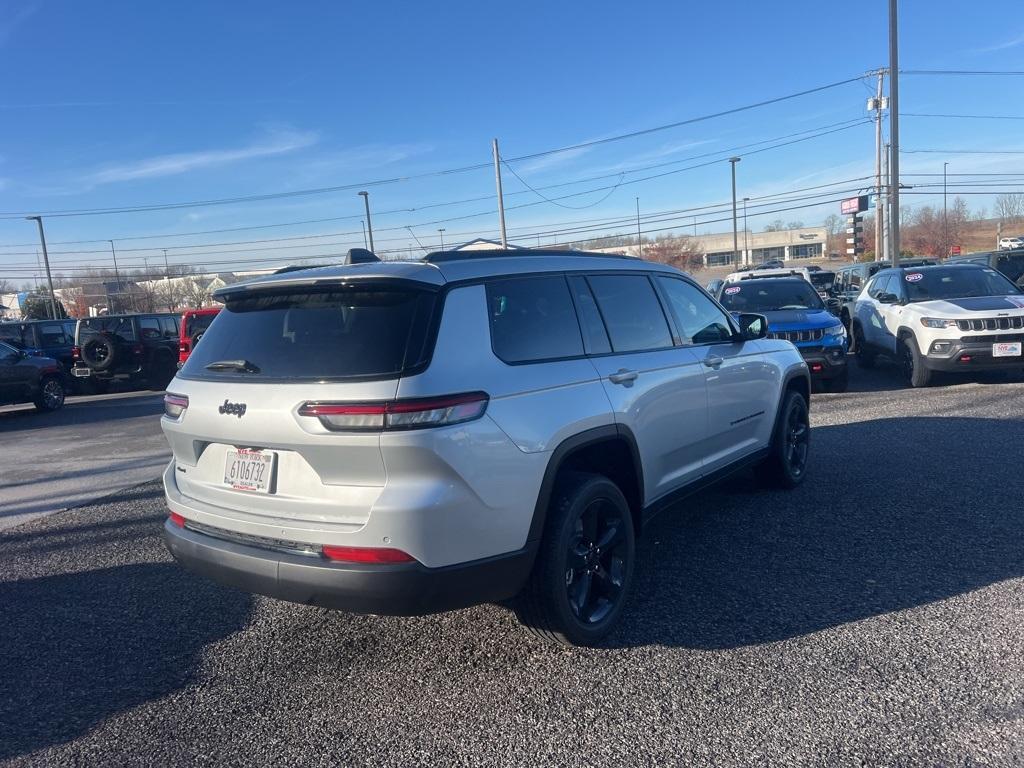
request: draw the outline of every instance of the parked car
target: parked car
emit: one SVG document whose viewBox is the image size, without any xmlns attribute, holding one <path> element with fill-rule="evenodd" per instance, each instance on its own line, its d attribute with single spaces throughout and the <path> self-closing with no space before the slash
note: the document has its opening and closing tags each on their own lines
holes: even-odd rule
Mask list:
<svg viewBox="0 0 1024 768">
<path fill-rule="evenodd" d="M 874 276 L 856 302 L 853 322 L 858 362 L 865 367 L 873 367 L 877 355 L 882 354 L 899 361 L 908 384 L 915 387 L 927 386 L 934 371 L 962 371 L 998 368 L 1020 368 L 1024 363 L 1024 294 L 1004 276 L 992 268 L 971 263 L 922 267 L 902 267 L 884 270 Z"/>
<path fill-rule="evenodd" d="M 220 308 L 187 309 L 182 315 L 180 323 L 179 354 L 177 366 L 179 368 L 185 363 L 192 350 L 205 332 L 214 318 L 219 313 Z"/>
<path fill-rule="evenodd" d="M 57 359 L 65 373 L 69 376 L 73 363 L 74 329 L 76 320 L 72 319 L 60 320 L 32 320 L 8 322 L 0 322 L 0 340 L 31 355 Z"/>
<path fill-rule="evenodd" d="M 1010 251 L 1001 251 L 981 252 L 952 256 L 944 261 L 948 264 L 959 264 L 968 263 L 979 264 L 990 267 L 1000 272 L 1019 288 L 1024 289 L 1024 250 Z"/>
<path fill-rule="evenodd" d="M 707 292 L 713 296 L 717 296 L 721 288 L 724 283 L 724 279 L 713 279 L 706 284 L 706 288 Z"/>
<path fill-rule="evenodd" d="M 1001 237 L 998 243 L 998 248 L 1002 250 L 1009 250 L 1024 249 L 1024 236 Z"/>
<path fill-rule="evenodd" d="M 548 641 L 596 644 L 617 624 L 631 588 L 637 538 L 652 515 L 718 478 L 750 465 L 769 486 L 794 487 L 805 478 L 808 447 L 808 368 L 792 344 L 768 338 L 763 315 L 730 315 L 685 274 L 669 266 L 608 255 L 550 251 L 435 252 L 421 262 L 378 262 L 294 272 L 225 287 L 215 294 L 225 305 L 166 393 L 162 426 L 174 456 L 163 477 L 170 514 L 163 529 L 168 549 L 182 565 L 227 584 L 282 599 L 357 612 L 409 616 L 510 599 L 522 622 Z"/>
<path fill-rule="evenodd" d="M 797 277 L 803 279 L 809 283 L 811 282 L 811 273 L 806 267 L 795 267 L 793 268 L 780 268 L 762 269 L 743 272 L 734 272 L 726 276 L 725 283 L 731 283 L 752 279 L 779 278 L 786 278 Z"/>
<path fill-rule="evenodd" d="M 0 404 L 31 403 L 40 411 L 53 411 L 62 407 L 65 399 L 65 378 L 59 362 L 51 358 L 32 355 L 7 343 L 0 342 Z"/>
<path fill-rule="evenodd" d="M 891 262 L 884 260 L 879 261 L 854 263 L 837 269 L 833 283 L 832 294 L 838 301 L 837 313 L 847 330 L 848 334 L 852 334 L 852 320 L 855 302 L 865 285 L 871 277 L 881 270 L 891 267 Z M 915 267 L 931 265 L 938 263 L 937 259 L 923 258 L 909 258 L 900 260 L 900 266 L 907 267 Z"/>
<path fill-rule="evenodd" d="M 787 340 L 795 345 L 807 363 L 813 383 L 829 391 L 842 392 L 848 388 L 847 332 L 838 318 L 827 309 L 826 305 L 812 285 L 798 277 L 763 279 L 748 279 L 725 285 L 719 296 L 720 304 L 733 313 L 761 313 L 769 320 L 769 338 Z"/>
<path fill-rule="evenodd" d="M 179 316 L 172 314 L 138 314 L 108 315 L 79 319 L 75 330 L 74 365 L 71 371 L 74 377 L 91 381 L 98 387 L 103 387 L 116 380 L 137 383 L 143 382 L 153 389 L 163 389 L 172 378 L 176 369 L 179 341 Z"/>
</svg>

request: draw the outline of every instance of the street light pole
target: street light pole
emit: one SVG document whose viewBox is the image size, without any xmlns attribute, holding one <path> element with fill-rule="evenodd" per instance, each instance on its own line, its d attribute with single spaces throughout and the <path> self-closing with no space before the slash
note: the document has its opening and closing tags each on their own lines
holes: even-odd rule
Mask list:
<svg viewBox="0 0 1024 768">
<path fill-rule="evenodd" d="M 440 240 L 440 250 L 442 251 L 444 250 L 444 246 L 443 233 L 447 230 L 444 228 L 440 228 L 438 229 Z"/>
<path fill-rule="evenodd" d="M 639 258 L 643 258 L 643 247 L 641 229 L 640 216 L 639 197 L 636 197 L 637 230 L 639 254 Z"/>
<path fill-rule="evenodd" d="M 890 97 L 890 137 L 891 149 L 889 186 L 890 192 L 890 218 L 889 225 L 892 262 L 893 267 L 899 266 L 900 248 L 900 209 L 899 138 L 899 103 L 898 99 L 899 79 L 898 46 L 898 0 L 889 0 L 889 49 Z"/>
<path fill-rule="evenodd" d="M 54 290 L 48 255 L 42 218 L 41 216 L 28 216 L 25 220 L 35 220 L 37 224 L 42 247 L 45 270 L 47 278 L 51 313 L 53 319 L 58 319 Z"/>
<path fill-rule="evenodd" d="M 747 203 L 750 197 L 744 197 L 743 200 L 744 233 L 744 252 L 745 256 L 748 255 L 748 241 L 747 210 Z"/>
<path fill-rule="evenodd" d="M 372 229 L 372 224 L 368 199 L 368 192 L 364 191 L 361 191 L 357 194 L 363 197 L 364 201 L 366 216 L 366 223 L 369 239 L 369 250 L 374 253 L 374 245 Z"/>
<path fill-rule="evenodd" d="M 737 215 L 736 186 L 736 163 L 740 161 L 741 157 L 731 157 L 729 160 L 731 168 L 732 190 L 732 207 L 734 246 L 733 257 L 737 267 L 739 266 Z"/>
<path fill-rule="evenodd" d="M 943 234 L 944 232 L 943 245 L 944 251 L 943 258 L 949 256 L 950 246 L 948 240 L 948 224 L 947 201 L 947 170 L 948 162 L 944 162 L 943 167 Z"/>
<path fill-rule="evenodd" d="M 367 236 L 366 229 L 365 220 L 361 220 L 361 225 L 363 234 L 364 242 L 364 248 L 368 248 Z"/>
<path fill-rule="evenodd" d="M 167 249 L 162 249 L 165 262 L 165 286 L 169 312 L 173 312 L 174 308 L 172 300 L 169 271 L 169 266 L 167 254 Z"/>
</svg>

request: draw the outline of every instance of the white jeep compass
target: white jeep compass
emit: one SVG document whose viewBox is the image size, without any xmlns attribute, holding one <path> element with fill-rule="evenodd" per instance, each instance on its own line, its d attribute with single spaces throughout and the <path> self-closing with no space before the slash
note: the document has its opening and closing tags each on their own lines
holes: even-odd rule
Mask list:
<svg viewBox="0 0 1024 768">
<path fill-rule="evenodd" d="M 167 391 L 162 425 L 174 455 L 163 477 L 170 513 L 164 528 L 167 545 L 180 564 L 222 582 L 276 598 L 358 612 L 412 616 L 508 599 L 524 623 L 546 639 L 575 644 L 597 644 L 620 617 L 631 585 L 636 540 L 650 516 L 713 480 L 752 465 L 767 484 L 790 488 L 804 480 L 809 449 L 808 370 L 791 343 L 767 339 L 762 315 L 731 316 L 689 278 L 673 268 L 623 257 L 569 252 L 437 252 L 421 262 L 380 262 L 364 251 L 367 263 L 294 271 L 223 288 L 216 294 L 224 306 Z"/>
<path fill-rule="evenodd" d="M 876 273 L 855 301 L 853 326 L 858 362 L 865 367 L 873 367 L 876 355 L 883 354 L 899 360 L 908 384 L 915 387 L 929 385 L 933 371 L 964 372 L 979 369 L 1008 368 L 1020 369 L 1024 364 L 1024 294 L 1002 274 L 987 266 L 964 263 L 957 264 L 887 269 Z"/>
</svg>

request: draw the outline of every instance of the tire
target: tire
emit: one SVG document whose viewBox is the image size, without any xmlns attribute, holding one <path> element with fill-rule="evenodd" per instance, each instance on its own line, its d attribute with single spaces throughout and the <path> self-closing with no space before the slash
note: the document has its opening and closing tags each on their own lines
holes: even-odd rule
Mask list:
<svg viewBox="0 0 1024 768">
<path fill-rule="evenodd" d="M 65 385 L 59 376 L 47 376 L 41 380 L 39 392 L 33 401 L 36 409 L 42 412 L 50 412 L 58 410 L 63 406 L 66 396 L 66 392 Z"/>
<path fill-rule="evenodd" d="M 833 393 L 842 393 L 847 391 L 849 382 L 849 372 L 848 367 L 844 367 L 843 371 L 837 376 L 831 379 L 825 381 L 825 385 L 826 391 Z"/>
<path fill-rule="evenodd" d="M 99 335 L 86 342 L 81 351 L 82 359 L 93 371 L 104 371 L 112 368 L 118 356 L 118 351 L 113 339 L 103 335 Z"/>
<path fill-rule="evenodd" d="M 566 473 L 556 485 L 545 522 L 545 529 L 529 581 L 513 603 L 518 619 L 539 638 L 552 643 L 575 646 L 597 646 L 610 633 L 617 623 L 628 599 L 635 559 L 635 537 L 630 509 L 619 487 L 604 476 L 586 473 Z"/>
<path fill-rule="evenodd" d="M 876 360 L 876 354 L 868 348 L 863 333 L 861 326 L 854 324 L 854 340 L 855 354 L 859 367 L 866 369 L 874 368 Z"/>
<path fill-rule="evenodd" d="M 770 488 L 792 489 L 801 484 L 806 476 L 807 459 L 809 455 L 810 437 L 809 415 L 807 403 L 803 395 L 795 390 L 787 390 L 784 396 L 767 458 L 755 467 L 755 473 L 760 483 Z"/>
<path fill-rule="evenodd" d="M 931 383 L 932 371 L 927 367 L 926 362 L 919 349 L 915 338 L 911 335 L 902 339 L 901 369 L 908 385 L 914 388 L 926 387 Z"/>
</svg>

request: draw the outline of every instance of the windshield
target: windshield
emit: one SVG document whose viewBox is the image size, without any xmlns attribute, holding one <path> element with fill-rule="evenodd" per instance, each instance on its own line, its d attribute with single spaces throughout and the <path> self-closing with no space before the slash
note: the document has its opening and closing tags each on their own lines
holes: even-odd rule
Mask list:
<svg viewBox="0 0 1024 768">
<path fill-rule="evenodd" d="M 192 378 L 264 380 L 268 379 L 309 380 L 393 377 L 427 360 L 428 327 L 435 301 L 434 292 L 386 287 L 349 290 L 333 289 L 264 293 L 229 299 L 181 370 L 181 375 Z"/>
<path fill-rule="evenodd" d="M 1019 285 L 1024 274 L 1024 254 L 1014 254 L 1012 255 L 1001 255 L 997 257 L 995 267 L 1000 272 L 1013 282 Z"/>
<path fill-rule="evenodd" d="M 79 324 L 79 336 L 78 345 L 83 347 L 88 337 L 102 333 L 110 335 L 126 342 L 135 342 L 134 326 L 130 317 L 95 317 L 81 320 Z"/>
<path fill-rule="evenodd" d="M 1019 294 L 1019 290 L 1002 275 L 994 270 L 989 268 L 949 267 L 944 268 L 935 267 L 918 271 L 906 271 L 903 276 L 909 302 Z"/>
<path fill-rule="evenodd" d="M 835 280 L 835 273 L 828 271 L 822 270 L 811 272 L 810 275 L 811 282 L 818 290 L 831 288 Z"/>
<path fill-rule="evenodd" d="M 812 285 L 805 280 L 775 280 L 744 281 L 736 284 L 728 284 L 723 291 L 720 301 L 725 308 L 734 312 L 751 312 L 758 313 L 783 310 L 816 310 L 825 309 L 822 301 Z"/>
<path fill-rule="evenodd" d="M 187 317 L 185 328 L 185 337 L 190 338 L 198 334 L 205 333 L 217 313 L 205 313 L 192 315 Z"/>
</svg>

